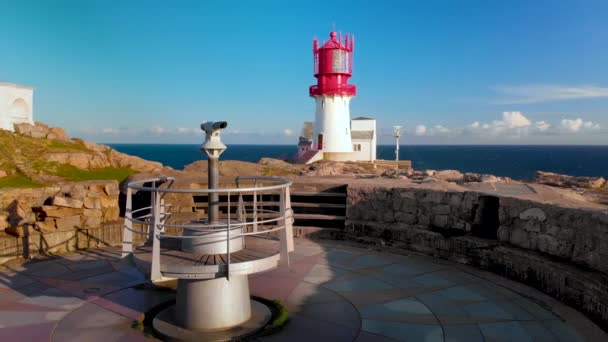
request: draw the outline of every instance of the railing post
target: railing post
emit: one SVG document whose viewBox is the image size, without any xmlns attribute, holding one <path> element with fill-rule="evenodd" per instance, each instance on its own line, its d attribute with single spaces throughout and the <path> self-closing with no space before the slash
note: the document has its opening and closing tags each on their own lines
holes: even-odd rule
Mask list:
<svg viewBox="0 0 608 342">
<path fill-rule="evenodd" d="M 125 219 L 123 228 L 123 232 L 122 241 L 123 239 L 122 248 L 122 258 L 125 258 L 133 252 L 133 235 L 132 228 L 133 230 L 132 215 L 132 189 L 127 186 L 126 202 L 125 209 Z"/>
<path fill-rule="evenodd" d="M 287 223 L 289 219 L 286 216 L 286 205 L 285 201 L 286 199 L 285 192 L 285 188 L 280 188 L 280 214 L 279 225 L 284 228 L 279 231 L 280 241 L 280 263 L 285 266 L 289 267 L 290 264 L 289 259 L 289 246 L 287 232 Z"/>
<path fill-rule="evenodd" d="M 258 227 L 257 220 L 258 219 L 257 214 L 257 192 L 258 191 L 254 190 L 253 195 L 253 232 L 257 232 L 258 231 Z M 254 179 L 254 188 L 257 188 L 257 179 Z"/>
<path fill-rule="evenodd" d="M 148 242 L 152 242 L 153 240 L 154 228 L 150 225 L 154 223 L 154 219 L 157 215 L 158 211 L 155 207 L 157 193 L 155 191 L 151 191 L 150 194 L 150 216 L 148 220 L 151 224 L 147 224 L 148 234 Z M 153 183 L 153 188 L 157 187 L 156 186 L 156 182 Z"/>
<path fill-rule="evenodd" d="M 161 200 L 160 195 L 157 191 L 153 191 L 154 196 L 153 209 L 153 226 L 151 230 L 152 232 L 152 258 L 151 273 L 150 277 L 152 281 L 158 280 L 162 278 L 162 275 L 160 269 L 160 237 L 161 231 L 160 227 L 161 223 Z"/>
<path fill-rule="evenodd" d="M 285 187 L 285 211 L 286 215 L 285 222 L 285 228 L 288 250 L 289 253 L 294 251 L 293 228 L 294 219 L 293 216 L 293 210 L 291 207 L 290 191 L 289 187 Z"/>
<path fill-rule="evenodd" d="M 227 229 L 227 248 L 226 273 L 226 277 L 228 281 L 230 278 L 230 239 L 231 217 L 231 200 L 230 198 L 231 194 L 229 191 L 227 196 L 228 198 L 227 202 L 228 206 Z"/>
</svg>

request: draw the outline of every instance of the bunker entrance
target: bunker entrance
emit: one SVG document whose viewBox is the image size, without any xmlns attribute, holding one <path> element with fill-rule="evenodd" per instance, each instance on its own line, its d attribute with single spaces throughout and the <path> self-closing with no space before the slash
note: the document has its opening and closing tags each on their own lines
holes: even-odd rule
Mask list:
<svg viewBox="0 0 608 342">
<path fill-rule="evenodd" d="M 479 199 L 479 205 L 476 212 L 474 224 L 472 230 L 473 235 L 481 238 L 492 239 L 497 239 L 497 231 L 500 225 L 499 216 L 499 198 L 494 196 L 481 196 Z"/>
</svg>

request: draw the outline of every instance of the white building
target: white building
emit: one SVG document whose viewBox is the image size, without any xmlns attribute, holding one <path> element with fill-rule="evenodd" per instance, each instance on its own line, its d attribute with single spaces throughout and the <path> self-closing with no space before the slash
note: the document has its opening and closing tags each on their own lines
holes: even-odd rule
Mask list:
<svg viewBox="0 0 608 342">
<path fill-rule="evenodd" d="M 376 137 L 376 120 L 364 117 L 358 117 L 351 120 L 351 134 L 353 149 L 354 160 L 361 161 L 376 161 L 376 146 L 377 142 Z"/>
<path fill-rule="evenodd" d="M 321 146 L 316 146 L 313 131 L 318 131 L 312 122 L 305 122 L 299 139 L 298 152 L 294 158 L 295 162 L 308 164 L 320 160 L 361 161 L 376 161 L 377 142 L 376 121 L 375 119 L 363 117 L 358 117 L 351 120 L 348 129 L 350 136 L 350 146 L 353 152 L 330 153 L 317 149 Z"/>
<path fill-rule="evenodd" d="M 14 124 L 21 123 L 26 123 L 33 124 L 33 88 L 31 87 L 18 85 L 10 83 L 0 83 L 0 129 L 14 131 Z"/>
</svg>

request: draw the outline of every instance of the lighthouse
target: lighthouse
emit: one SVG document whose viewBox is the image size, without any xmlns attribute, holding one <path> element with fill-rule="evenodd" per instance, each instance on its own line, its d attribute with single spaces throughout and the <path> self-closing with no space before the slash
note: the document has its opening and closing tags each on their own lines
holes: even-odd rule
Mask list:
<svg viewBox="0 0 608 342">
<path fill-rule="evenodd" d="M 317 80 L 317 84 L 309 87 L 309 95 L 315 99 L 316 106 L 313 142 L 313 149 L 323 153 L 323 159 L 330 160 L 352 160 L 353 147 L 351 138 L 350 111 L 350 99 L 356 95 L 356 86 L 347 83 L 352 74 L 352 67 L 354 44 L 354 39 L 347 35 L 342 40 L 342 35 L 338 36 L 335 32 L 330 32 L 330 39 L 320 47 L 316 39 L 313 40 L 314 70 L 314 76 Z"/>
<path fill-rule="evenodd" d="M 350 118 L 350 101 L 356 94 L 356 86 L 347 83 L 352 74 L 354 43 L 354 38 L 346 34 L 344 38 L 335 32 L 330 32 L 330 39 L 320 46 L 317 40 L 313 39 L 314 76 L 317 80 L 317 84 L 309 87 L 309 96 L 314 98 L 316 106 L 315 122 L 305 122 L 298 142 L 298 151 L 294 157 L 294 162 L 308 164 L 320 160 L 349 161 L 364 161 L 373 162 L 376 158 L 376 119 L 365 117 Z"/>
</svg>

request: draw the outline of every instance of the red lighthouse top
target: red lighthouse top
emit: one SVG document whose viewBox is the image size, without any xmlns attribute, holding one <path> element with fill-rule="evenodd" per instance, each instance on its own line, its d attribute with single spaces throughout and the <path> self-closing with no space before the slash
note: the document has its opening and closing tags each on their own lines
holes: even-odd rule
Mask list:
<svg viewBox="0 0 608 342">
<path fill-rule="evenodd" d="M 347 83 L 352 74 L 352 67 L 354 44 L 354 37 L 346 35 L 344 40 L 342 40 L 342 34 L 338 39 L 336 32 L 331 32 L 329 40 L 319 47 L 316 39 L 313 40 L 314 68 L 314 75 L 317 79 L 317 85 L 310 86 L 309 93 L 310 96 L 324 95 L 345 95 L 354 96 L 356 93 L 356 86 Z"/>
</svg>

